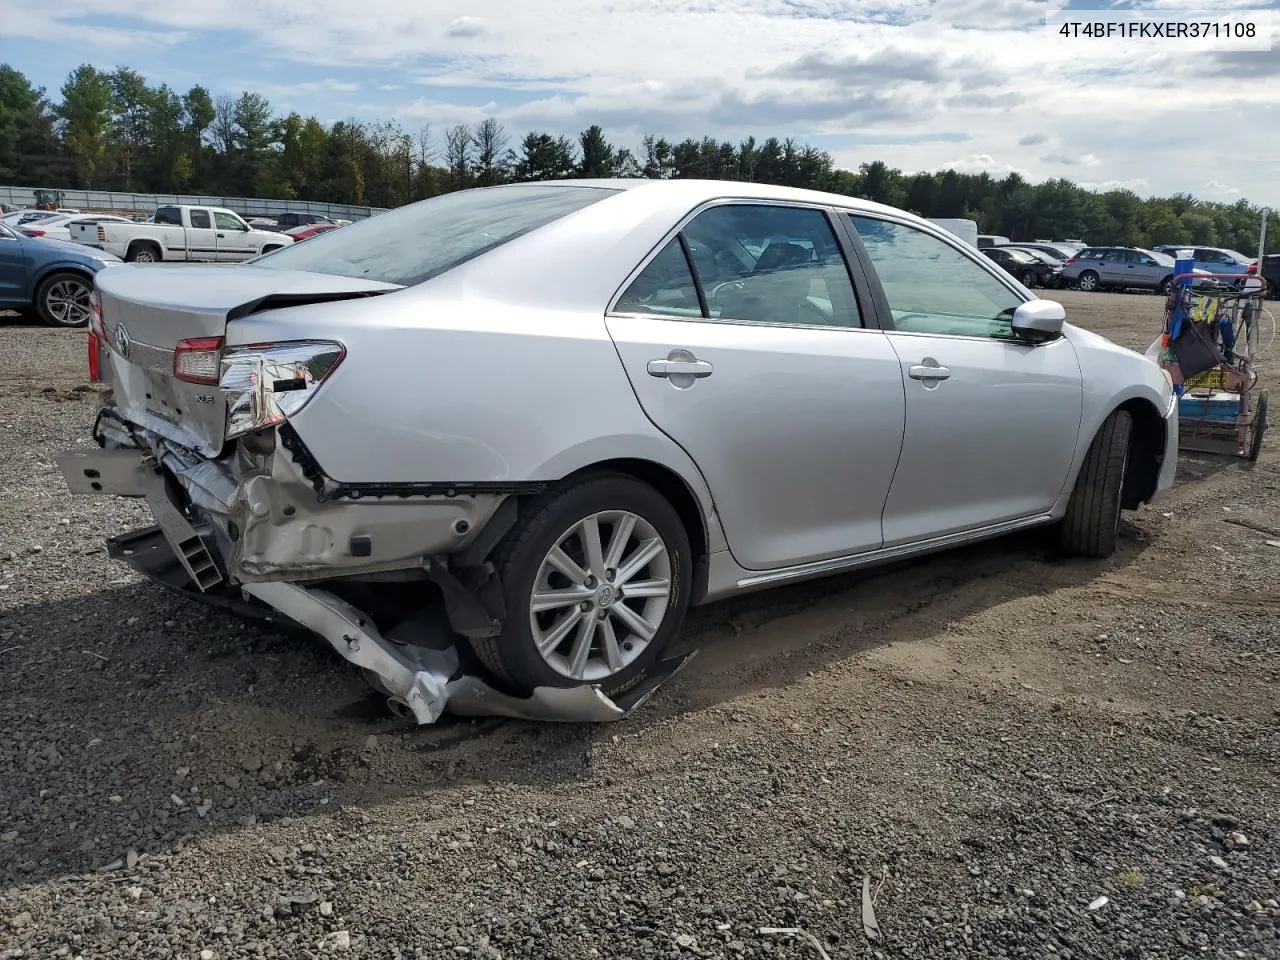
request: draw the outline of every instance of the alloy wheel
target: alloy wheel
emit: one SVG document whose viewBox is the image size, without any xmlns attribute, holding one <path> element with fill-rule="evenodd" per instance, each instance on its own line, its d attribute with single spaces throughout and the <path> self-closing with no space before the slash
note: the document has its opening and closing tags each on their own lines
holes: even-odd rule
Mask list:
<svg viewBox="0 0 1280 960">
<path fill-rule="evenodd" d="M 76 326 L 86 324 L 90 317 L 90 288 L 82 282 L 68 278 L 58 280 L 49 286 L 45 293 L 45 305 L 49 314 L 59 325 Z"/>
<path fill-rule="evenodd" d="M 540 565 L 529 603 L 530 628 L 539 654 L 554 671 L 570 680 L 599 682 L 624 670 L 644 652 L 660 628 L 673 599 L 673 570 L 669 549 L 654 526 L 639 515 L 625 511 L 604 511 L 585 517 L 557 538 Z"/>
</svg>

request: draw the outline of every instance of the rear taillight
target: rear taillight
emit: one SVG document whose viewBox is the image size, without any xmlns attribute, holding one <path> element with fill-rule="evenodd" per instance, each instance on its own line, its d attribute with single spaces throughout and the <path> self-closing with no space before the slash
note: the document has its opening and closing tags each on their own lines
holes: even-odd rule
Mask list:
<svg viewBox="0 0 1280 960">
<path fill-rule="evenodd" d="M 1258 266 L 1257 263 L 1250 263 L 1247 268 L 1247 273 L 1252 275 L 1257 273 Z"/>
<path fill-rule="evenodd" d="M 29 237 L 41 237 L 45 235 L 45 231 L 34 228 L 25 228 L 21 231 Z"/>
<path fill-rule="evenodd" d="M 216 385 L 219 381 L 219 373 L 222 355 L 223 341 L 221 337 L 209 337 L 182 340 L 176 345 L 173 360 L 173 374 L 176 379 L 194 384 Z"/>
<path fill-rule="evenodd" d="M 96 383 L 102 381 L 101 370 L 101 352 L 103 344 L 101 301 L 95 288 L 89 295 L 90 315 L 88 326 L 88 369 L 90 381 Z"/>
<path fill-rule="evenodd" d="M 1077 258 L 1073 256 L 1067 259 L 1063 264 L 1066 265 L 1073 264 L 1077 262 Z"/>
<path fill-rule="evenodd" d="M 230 439 L 279 424 L 302 409 L 316 391 L 333 373 L 345 357 L 345 349 L 341 343 L 325 341 L 292 341 L 232 347 L 227 349 L 221 363 L 220 387 L 227 401 L 225 438 Z"/>
<path fill-rule="evenodd" d="M 97 238 L 99 242 L 105 242 L 106 238 L 106 231 L 104 226 L 100 225 L 97 228 Z"/>
</svg>

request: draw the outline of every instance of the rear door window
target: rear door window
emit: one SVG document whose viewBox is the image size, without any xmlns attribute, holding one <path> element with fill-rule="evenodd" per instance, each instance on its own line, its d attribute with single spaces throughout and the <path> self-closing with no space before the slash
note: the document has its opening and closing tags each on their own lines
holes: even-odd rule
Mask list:
<svg viewBox="0 0 1280 960">
<path fill-rule="evenodd" d="M 190 215 L 191 227 L 201 229 L 208 229 L 212 228 L 212 223 L 208 210 L 197 210 L 190 211 Z"/>
</svg>

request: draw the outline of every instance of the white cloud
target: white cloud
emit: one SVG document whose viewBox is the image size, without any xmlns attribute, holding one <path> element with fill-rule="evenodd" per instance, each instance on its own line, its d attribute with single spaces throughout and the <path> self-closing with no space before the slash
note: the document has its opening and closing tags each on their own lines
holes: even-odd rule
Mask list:
<svg viewBox="0 0 1280 960">
<path fill-rule="evenodd" d="M 1098 192 L 1105 192 L 1119 190 L 1127 190 L 1141 194 L 1145 194 L 1151 192 L 1151 185 L 1149 180 L 1145 178 L 1135 178 L 1124 180 L 1086 181 L 1078 183 L 1082 188 Z"/>
<path fill-rule="evenodd" d="M 941 164 L 942 168 L 953 169 L 960 173 L 988 173 L 997 178 L 1002 178 L 1012 173 L 1016 173 L 1022 176 L 1027 176 L 1028 171 L 1010 164 L 999 162 L 990 154 L 980 153 L 956 160 L 951 160 Z"/>
<path fill-rule="evenodd" d="M 327 78 L 317 81 L 305 81 L 294 83 L 280 83 L 248 80 L 232 81 L 230 85 L 257 92 L 269 98 L 292 98 L 310 94 L 333 93 L 353 93 L 360 90 L 360 84 L 348 81 L 342 81 L 332 78 Z"/>
<path fill-rule="evenodd" d="M 1101 162 L 1092 152 L 1077 156 L 1054 151 L 1040 157 L 1041 161 L 1045 163 L 1069 166 L 1080 166 L 1091 167 L 1099 165 Z"/>
<path fill-rule="evenodd" d="M 476 37 L 485 32 L 485 20 L 481 17 L 466 16 L 455 19 L 450 23 L 446 32 L 449 37 L 464 38 Z"/>
</svg>

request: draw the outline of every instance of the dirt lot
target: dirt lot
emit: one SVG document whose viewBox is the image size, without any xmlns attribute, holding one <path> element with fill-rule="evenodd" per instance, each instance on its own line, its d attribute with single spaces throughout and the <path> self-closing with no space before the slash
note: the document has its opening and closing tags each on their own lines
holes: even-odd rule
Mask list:
<svg viewBox="0 0 1280 960">
<path fill-rule="evenodd" d="M 67 496 L 51 458 L 87 433 L 94 394 L 83 382 L 83 335 L 0 322 L 0 661 L 0 950 L 14 957 L 553 957 L 820 957 L 810 942 L 760 927 L 803 927 L 832 957 L 1280 957 L 1280 502 L 1280 439 L 1255 464 L 1183 456 L 1176 496 L 1131 518 L 1120 553 L 1109 562 L 1055 561 L 1037 536 L 1010 539 L 885 571 L 798 587 L 698 611 L 685 636 L 701 655 L 631 721 L 591 728 L 494 721 L 408 729 L 389 718 L 355 672 L 319 645 L 266 632 L 162 593 L 106 558 L 101 538 L 144 522 L 136 503 Z M 1073 320 L 1140 350 L 1156 335 L 1161 302 L 1153 296 L 1065 294 Z M 863 877 L 869 877 L 881 939 L 869 941 L 861 917 Z"/>
</svg>

